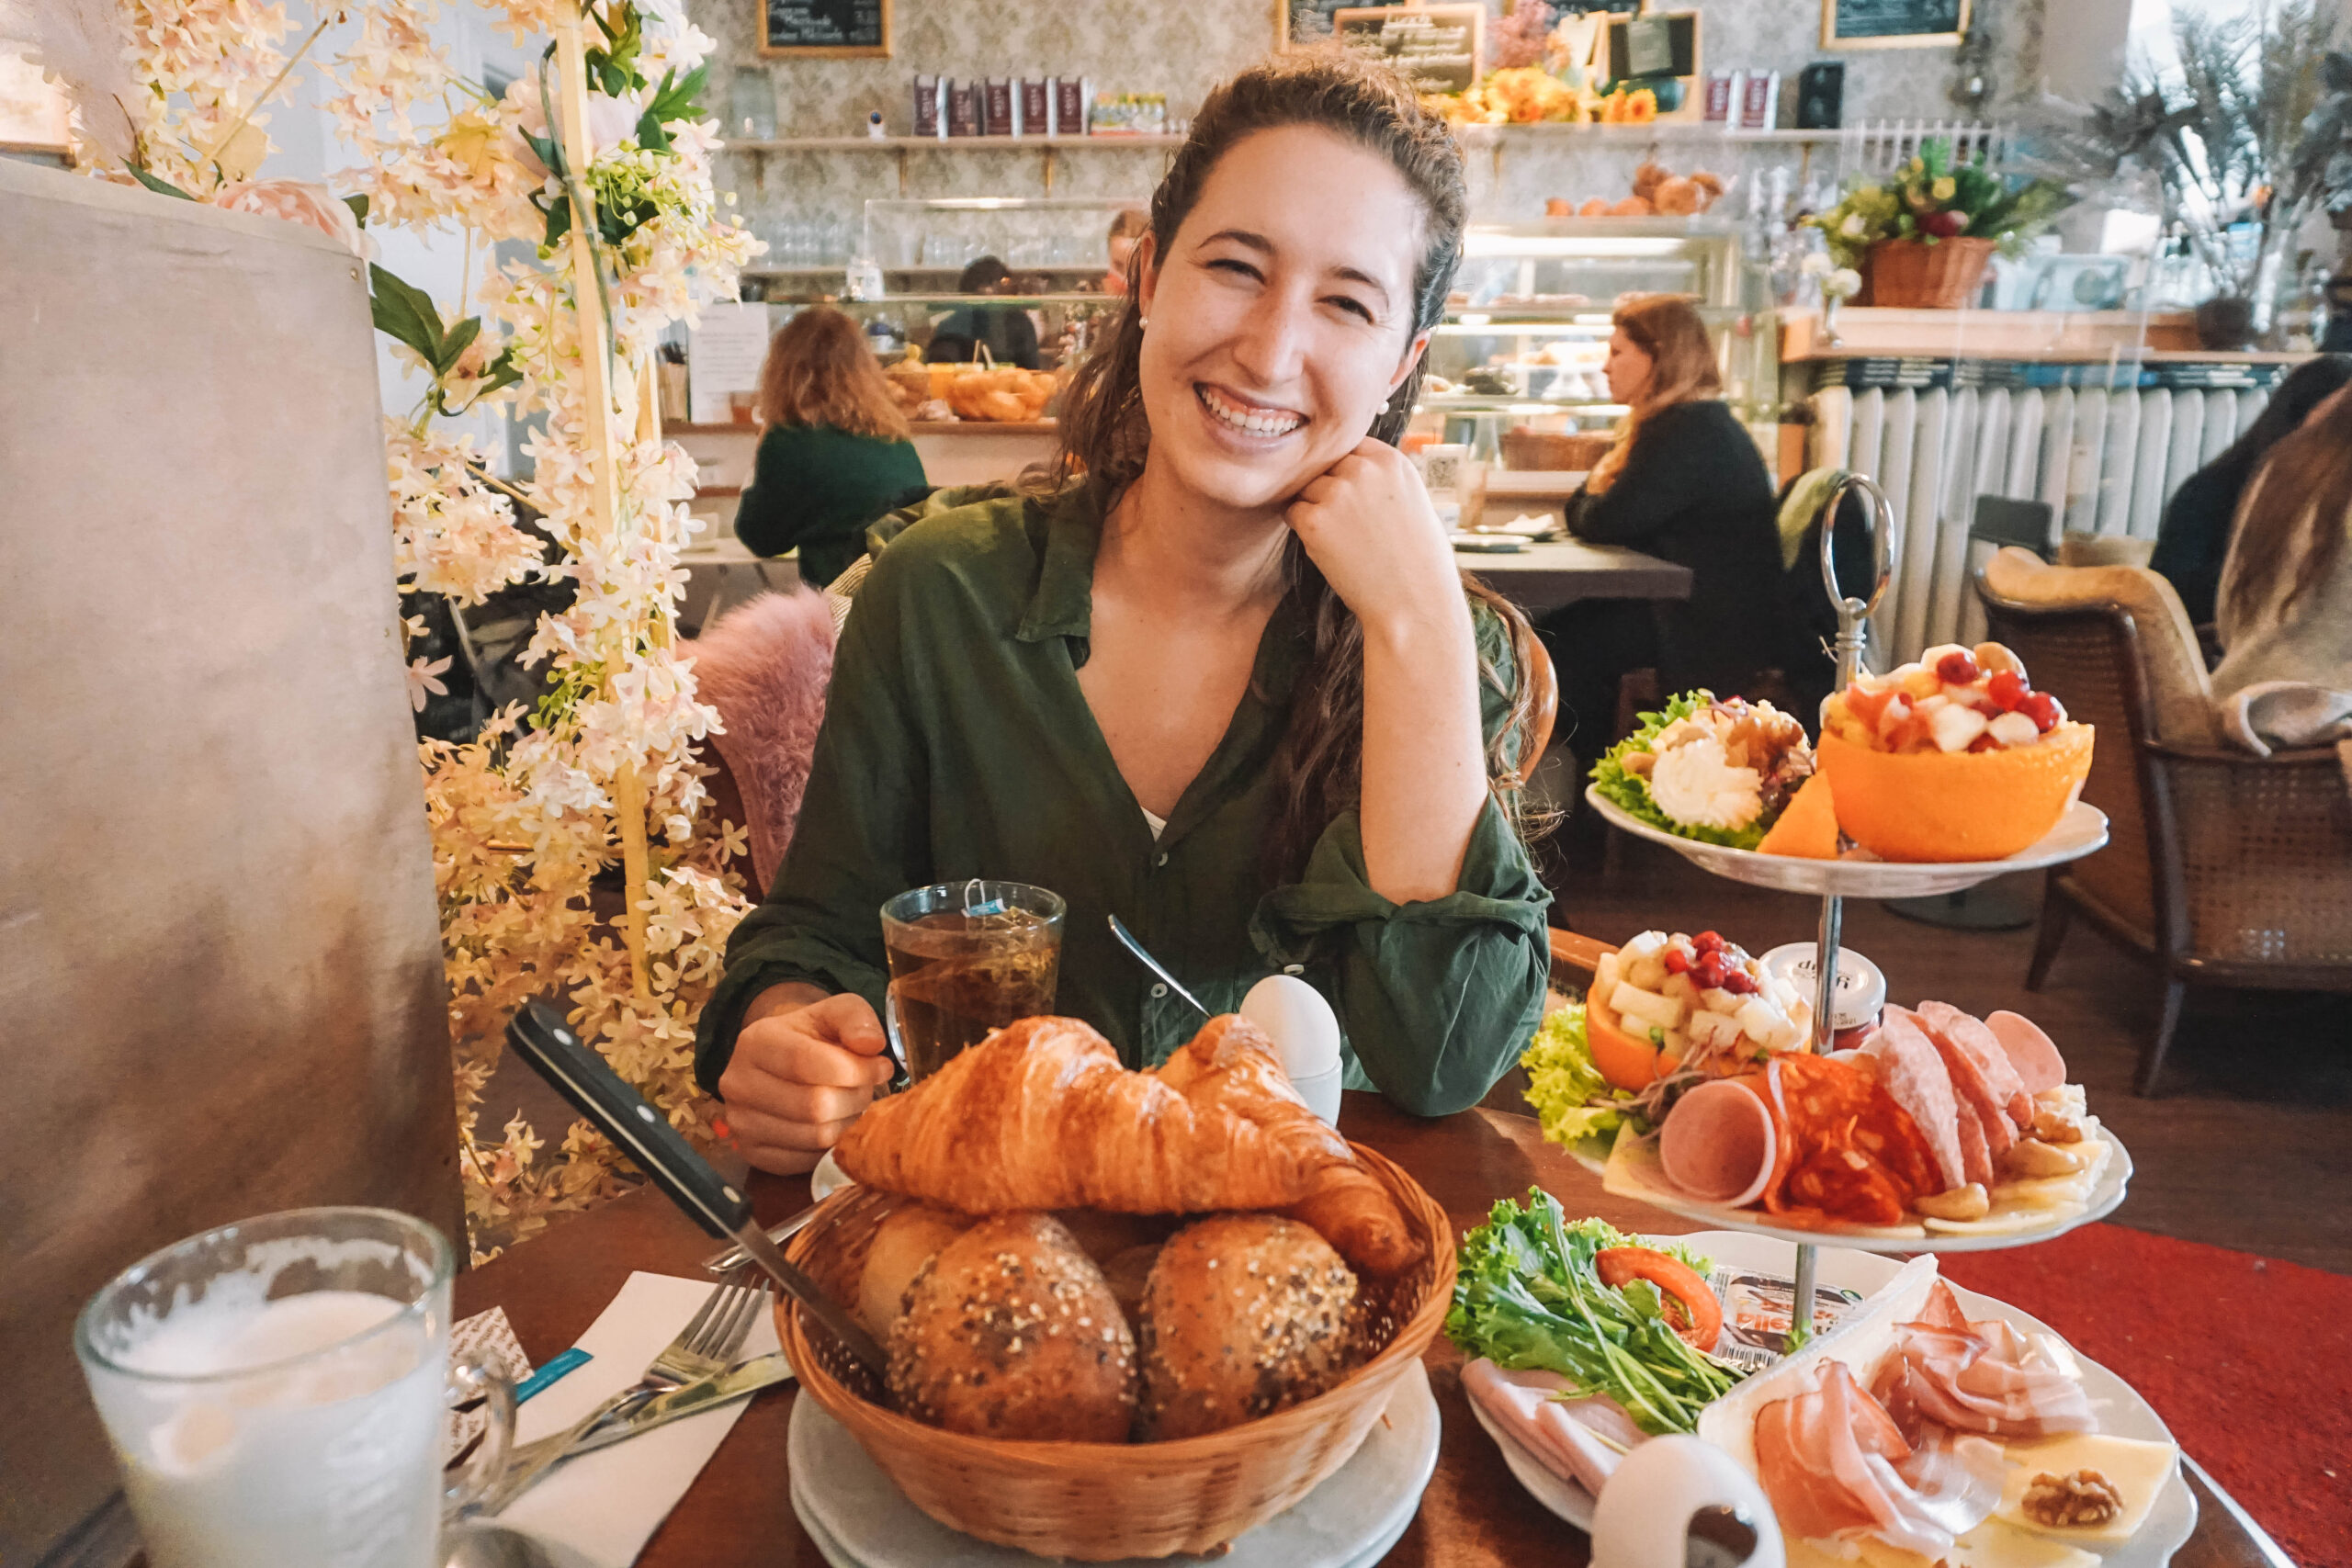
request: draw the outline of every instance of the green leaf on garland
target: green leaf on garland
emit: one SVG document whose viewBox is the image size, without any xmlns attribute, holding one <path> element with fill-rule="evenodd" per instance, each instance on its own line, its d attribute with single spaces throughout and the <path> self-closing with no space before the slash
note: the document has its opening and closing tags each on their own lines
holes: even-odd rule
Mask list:
<svg viewBox="0 0 2352 1568">
<path fill-rule="evenodd" d="M 370 210 L 370 197 L 365 194 L 357 194 L 340 198 L 351 209 L 357 223 L 364 227 Z"/>
<path fill-rule="evenodd" d="M 140 183 L 151 190 L 168 196 L 192 201 L 198 199 L 190 194 L 153 175 L 141 167 L 131 165 L 129 171 Z"/>
<path fill-rule="evenodd" d="M 476 316 L 468 318 L 450 327 L 441 342 L 439 356 L 435 363 L 435 373 L 446 376 L 452 370 L 479 335 L 481 325 L 481 318 Z"/>
<path fill-rule="evenodd" d="M 371 283 L 371 314 L 375 327 L 417 352 L 437 372 L 443 366 L 444 330 L 436 309 L 428 294 L 410 286 L 375 263 L 368 265 Z"/>
</svg>

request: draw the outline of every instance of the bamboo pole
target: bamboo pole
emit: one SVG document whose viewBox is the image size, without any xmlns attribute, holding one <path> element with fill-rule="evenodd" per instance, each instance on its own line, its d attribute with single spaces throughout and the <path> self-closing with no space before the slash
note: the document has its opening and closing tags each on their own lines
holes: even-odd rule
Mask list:
<svg viewBox="0 0 2352 1568">
<path fill-rule="evenodd" d="M 592 473 L 592 505 L 595 521 L 608 540 L 619 542 L 624 531 L 616 444 L 609 326 L 599 305 L 594 203 L 585 183 L 594 156 L 582 17 L 568 6 L 556 29 L 560 129 L 565 161 L 578 194 L 569 236 L 575 309 Z M 640 999 L 650 998 L 646 913 L 642 906 L 650 875 L 645 786 L 633 759 L 622 765 L 614 782 L 616 825 L 621 842 L 625 886 L 624 931 L 631 966 L 633 993 Z M 606 682 L 633 657 L 639 628 L 632 622 L 616 629 L 605 651 Z"/>
</svg>

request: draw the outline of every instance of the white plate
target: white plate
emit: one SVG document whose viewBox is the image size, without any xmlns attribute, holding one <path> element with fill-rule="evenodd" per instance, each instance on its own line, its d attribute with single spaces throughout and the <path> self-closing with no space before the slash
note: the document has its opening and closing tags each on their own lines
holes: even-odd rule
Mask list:
<svg viewBox="0 0 2352 1568">
<path fill-rule="evenodd" d="M 1751 886 L 1811 895 L 1883 898 L 1923 897 L 1960 891 L 1998 875 L 2060 865 L 2096 852 L 2108 842 L 2109 821 L 2099 809 L 2077 799 L 2055 828 L 2031 847 L 2006 860 L 1960 863 L 1895 863 L 1858 860 L 1826 861 L 1732 849 L 1679 836 L 1634 817 L 1588 785 L 1584 798 L 1612 826 L 1670 848 L 1707 872 Z"/>
<path fill-rule="evenodd" d="M 1684 1196 L 1668 1185 L 1658 1164 L 1655 1138 L 1617 1162 L 1597 1159 L 1588 1147 L 1569 1150 L 1577 1162 L 1602 1177 L 1608 1191 L 1682 1217 L 1781 1241 L 1896 1254 L 1998 1250 L 2046 1241 L 2112 1213 L 2124 1199 L 2134 1167 L 2121 1142 L 2101 1124 L 2094 1134 L 2110 1148 L 2082 1209 L 2052 1214 L 2046 1223 L 2024 1229 L 1983 1235 L 1937 1234 L 1915 1224 L 1879 1230 L 1859 1226 L 1838 1230 L 1812 1230 L 1776 1224 L 1765 1210 L 1733 1208 Z"/>
<path fill-rule="evenodd" d="M 1367 1568 L 1386 1553 L 1410 1523 L 1437 1461 L 1440 1416 L 1424 1371 L 1417 1362 L 1400 1379 L 1381 1422 L 1375 1423 L 1354 1455 L 1296 1506 L 1238 1538 L 1217 1562 L 1218 1568 Z M 804 1527 L 834 1568 L 1038 1568 L 1048 1560 L 976 1540 L 933 1519 L 911 1505 L 850 1434 L 812 1398 L 795 1401 L 787 1448 L 791 1500 Z M 1177 1556 L 1148 1561 L 1174 1568 L 1212 1560 Z M 1146 1568 L 1147 1560 L 1129 1560 L 1128 1568 Z"/>
<path fill-rule="evenodd" d="M 811 1171 L 809 1179 L 812 1204 L 820 1202 L 841 1189 L 853 1184 L 840 1168 L 833 1150 L 828 1148 Z"/>
<path fill-rule="evenodd" d="M 2199 1506 L 2177 1467 L 2132 1540 L 2107 1553 L 2101 1568 L 2163 1568 L 2194 1531 Z M 1475 1401 L 1470 1407 L 1498 1446 L 1508 1468 L 1541 1506 L 1578 1529 L 1590 1530 L 1594 1501 L 1590 1493 L 1548 1471 L 1506 1433 L 1499 1432 Z M 2174 1441 L 2160 1417 L 2122 1379 L 2077 1352 L 2085 1390 L 2105 1434 L 2145 1440 Z M 1705 1254 L 1716 1263 L 1786 1274 L 1792 1262 L 1771 1240 L 1754 1235 L 1716 1230 L 1661 1238 Z M 1817 1251 L 1817 1283 L 1871 1292 L 1882 1288 L 1901 1267 L 1896 1259 L 1840 1247 Z M 1971 1320 L 2004 1319 L 2023 1332 L 2056 1333 L 2038 1319 L 2005 1303 L 1951 1282 L 1954 1294 Z"/>
</svg>

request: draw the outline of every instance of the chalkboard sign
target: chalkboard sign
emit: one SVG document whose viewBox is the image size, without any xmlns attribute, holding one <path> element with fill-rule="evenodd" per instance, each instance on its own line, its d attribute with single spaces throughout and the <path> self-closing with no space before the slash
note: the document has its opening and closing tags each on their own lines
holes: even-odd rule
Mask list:
<svg viewBox="0 0 2352 1568">
<path fill-rule="evenodd" d="M 1970 0 L 1823 0 L 1821 45 L 1825 48 L 1886 48 L 1955 45 L 1962 41 L 1970 22 Z"/>
<path fill-rule="evenodd" d="M 772 57 L 821 57 L 888 56 L 892 51 L 892 0 L 763 0 L 763 33 L 759 53 Z"/>
<path fill-rule="evenodd" d="M 1278 6 L 1278 48 L 1296 43 L 1305 44 L 1330 39 L 1336 33 L 1332 18 L 1340 9 L 1356 10 L 1392 6 L 1401 7 L 1406 0 L 1282 0 Z"/>
<path fill-rule="evenodd" d="M 1331 17 L 1336 36 L 1350 49 L 1378 58 L 1395 69 L 1419 92 L 1453 95 L 1467 90 L 1478 78 L 1486 6 L 1479 3 L 1337 8 Z"/>
<path fill-rule="evenodd" d="M 1553 8 L 1555 15 L 1563 17 L 1578 15 L 1605 14 L 1619 16 L 1634 16 L 1642 14 L 1647 9 L 1647 0 L 1554 0 Z"/>
</svg>

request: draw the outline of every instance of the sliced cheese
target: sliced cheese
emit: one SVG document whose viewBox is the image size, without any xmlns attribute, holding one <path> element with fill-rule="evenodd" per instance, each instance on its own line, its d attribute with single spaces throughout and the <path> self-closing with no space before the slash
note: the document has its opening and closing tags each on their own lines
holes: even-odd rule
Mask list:
<svg viewBox="0 0 2352 1568">
<path fill-rule="evenodd" d="M 2050 1224 L 2052 1212 L 2047 1209 L 2023 1208 L 2012 1212 L 1993 1213 L 1976 1221 L 1949 1221 L 1925 1217 L 1921 1223 L 1931 1233 L 1949 1235 L 1997 1236 L 2041 1229 Z"/>
<path fill-rule="evenodd" d="M 2098 1556 L 2051 1538 L 2018 1530 L 1996 1519 L 1988 1519 L 1956 1539 L 1953 1549 L 1939 1561 L 1943 1568 L 2100 1568 Z M 1894 1548 L 1874 1539 L 1862 1536 L 1850 1542 L 1855 1555 L 1846 1555 L 1841 1550 L 1847 1543 L 1785 1540 L 1787 1568 L 1938 1568 L 1939 1560 Z"/>
<path fill-rule="evenodd" d="M 2093 1553 L 2047 1536 L 2021 1531 L 1997 1518 L 1991 1518 L 1957 1538 L 1953 1550 L 1942 1560 L 1949 1568 L 2098 1568 L 2100 1559 Z"/>
<path fill-rule="evenodd" d="M 1995 1517 L 2021 1529 L 2071 1542 L 2106 1546 L 2124 1543 L 2137 1531 L 2177 1468 L 2178 1452 L 2175 1444 L 2097 1434 L 2074 1434 L 2006 1445 L 2007 1455 L 2015 1465 Z M 2036 1476 L 2044 1472 L 2068 1476 L 2084 1468 L 2097 1472 L 2115 1487 L 2123 1506 L 2119 1515 L 2106 1525 L 2090 1529 L 2052 1529 L 2034 1523 L 2022 1510 L 2022 1498 Z"/>
</svg>

